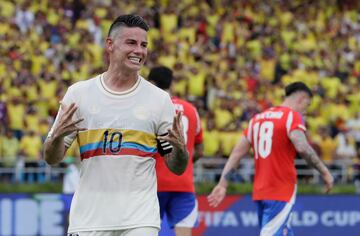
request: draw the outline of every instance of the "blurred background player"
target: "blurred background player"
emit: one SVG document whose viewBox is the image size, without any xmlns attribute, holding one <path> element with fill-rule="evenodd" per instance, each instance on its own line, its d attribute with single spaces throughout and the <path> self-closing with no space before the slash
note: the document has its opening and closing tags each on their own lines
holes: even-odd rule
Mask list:
<svg viewBox="0 0 360 236">
<path fill-rule="evenodd" d="M 62 161 L 67 150 L 75 139 L 79 142 L 81 159 L 81 172 L 80 179 L 71 204 L 68 233 L 72 235 L 87 236 L 108 236 L 112 235 L 127 236 L 157 236 L 160 228 L 160 219 L 156 188 L 155 159 L 157 140 L 170 143 L 173 148 L 163 156 L 169 170 L 177 174 L 181 174 L 185 171 L 188 160 L 188 155 L 182 130 L 181 113 L 176 115 L 169 95 L 140 76 L 139 72 L 147 57 L 147 32 L 150 28 L 142 17 L 135 15 L 121 15 L 114 20 L 110 27 L 105 43 L 105 47 L 109 57 L 109 65 L 106 71 L 91 79 L 76 83 L 68 89 L 61 103 L 60 110 L 45 142 L 44 152 L 47 163 L 53 165 Z"/>
<path fill-rule="evenodd" d="M 290 225 L 290 214 L 295 201 L 297 185 L 296 186 L 297 178 L 294 162 L 297 153 L 306 160 L 308 164 L 319 171 L 325 183 L 327 192 L 330 191 L 333 185 L 333 178 L 328 169 L 323 163 L 308 142 L 305 133 L 306 129 L 302 115 L 304 115 L 308 106 L 310 105 L 312 94 L 311 90 L 303 82 L 294 82 L 285 87 L 285 99 L 281 106 L 276 106 L 268 109 L 263 112 L 256 115 L 250 120 L 248 126 L 240 140 L 234 148 L 225 166 L 220 180 L 208 197 L 209 205 L 216 207 L 224 199 L 228 184 L 229 176 L 239 163 L 240 160 L 252 147 L 254 151 L 255 171 L 253 198 L 257 203 L 258 209 L 259 224 L 261 228 L 260 236 L 279 235 L 293 235 Z"/>
<path fill-rule="evenodd" d="M 184 131 L 184 135 L 189 155 L 189 162 L 184 174 L 177 176 L 169 171 L 164 161 L 161 157 L 157 158 L 156 167 L 158 186 L 158 196 L 160 204 L 160 214 L 162 220 L 166 214 L 167 221 L 170 228 L 175 228 L 176 236 L 190 236 L 192 228 L 197 224 L 198 208 L 193 180 L 193 163 L 201 157 L 203 153 L 203 132 L 199 116 L 195 107 L 191 103 L 173 96 L 172 100 L 175 106 L 176 112 L 183 112 L 182 120 Z M 164 66 L 159 66 L 151 69 L 148 80 L 160 88 L 169 92 L 173 78 L 173 71 Z"/>
</svg>

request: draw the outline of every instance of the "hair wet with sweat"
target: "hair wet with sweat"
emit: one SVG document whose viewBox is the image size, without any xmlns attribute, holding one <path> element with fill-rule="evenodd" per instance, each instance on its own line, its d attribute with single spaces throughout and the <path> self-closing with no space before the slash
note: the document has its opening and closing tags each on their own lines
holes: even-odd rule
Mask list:
<svg viewBox="0 0 360 236">
<path fill-rule="evenodd" d="M 122 15 L 118 17 L 117 17 L 111 25 L 109 29 L 108 36 L 109 37 L 113 36 L 114 34 L 119 28 L 124 27 L 138 27 L 146 31 L 150 30 L 149 29 L 149 25 L 146 22 L 141 16 L 135 15 Z"/>
</svg>

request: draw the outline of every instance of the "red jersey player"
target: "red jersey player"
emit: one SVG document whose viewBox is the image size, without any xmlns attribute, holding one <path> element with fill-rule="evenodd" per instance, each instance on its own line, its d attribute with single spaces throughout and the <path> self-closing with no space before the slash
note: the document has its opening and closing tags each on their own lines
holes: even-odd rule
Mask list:
<svg viewBox="0 0 360 236">
<path fill-rule="evenodd" d="M 308 162 L 307 163 L 319 171 L 325 183 L 327 191 L 330 191 L 333 185 L 333 178 L 328 169 L 321 161 L 306 139 L 305 132 L 306 130 L 302 116 L 310 103 L 312 95 L 311 91 L 303 82 L 295 82 L 285 87 L 285 93 L 286 97 L 282 105 L 270 108 L 261 113 L 254 116 L 249 122 L 248 126 L 245 130 L 243 136 L 234 148 L 224 168 L 220 181 L 208 197 L 209 204 L 216 207 L 225 197 L 229 174 L 234 170 L 242 157 L 249 151 L 251 146 L 254 151 L 255 173 L 253 192 L 253 200 L 257 203 L 259 216 L 259 225 L 261 229 L 260 236 L 275 235 L 293 235 L 290 225 L 289 216 L 295 201 L 297 176 L 294 161 L 297 153 Z"/>
<path fill-rule="evenodd" d="M 158 195 L 160 206 L 160 214 L 162 220 L 166 213 L 166 215 L 170 228 L 175 228 L 175 232 L 177 236 L 187 236 L 191 235 L 191 229 L 196 225 L 198 214 L 197 203 L 194 189 L 193 178 L 193 163 L 202 156 L 203 148 L 202 142 L 203 140 L 201 123 L 196 108 L 188 102 L 173 96 L 172 100 L 175 106 L 176 112 L 182 112 L 182 120 L 185 140 L 187 145 L 187 149 L 190 157 L 188 165 L 184 173 L 179 176 L 174 174 L 169 171 L 162 157 L 158 157 L 156 163 L 156 168 L 158 184 Z M 172 71 L 166 67 L 160 66 L 162 67 L 156 67 L 151 70 L 149 76 L 149 81 L 153 83 L 160 88 L 165 90 L 169 90 L 172 82 Z"/>
</svg>

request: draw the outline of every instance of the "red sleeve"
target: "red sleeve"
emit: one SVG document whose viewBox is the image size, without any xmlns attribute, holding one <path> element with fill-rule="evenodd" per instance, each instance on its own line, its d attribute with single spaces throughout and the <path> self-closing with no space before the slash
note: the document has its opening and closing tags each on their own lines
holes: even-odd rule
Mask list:
<svg viewBox="0 0 360 236">
<path fill-rule="evenodd" d="M 196 115 L 196 121 L 197 125 L 196 132 L 195 140 L 195 144 L 199 144 L 203 142 L 203 132 L 200 118 L 197 111 L 196 110 L 195 106 L 194 108 Z"/>
<path fill-rule="evenodd" d="M 291 111 L 290 111 L 287 118 L 287 122 L 286 126 L 287 128 L 287 132 L 289 133 L 292 131 L 297 129 L 302 131 L 305 132 L 306 130 L 305 123 L 304 125 L 304 120 L 301 114 L 297 112 Z"/>
</svg>

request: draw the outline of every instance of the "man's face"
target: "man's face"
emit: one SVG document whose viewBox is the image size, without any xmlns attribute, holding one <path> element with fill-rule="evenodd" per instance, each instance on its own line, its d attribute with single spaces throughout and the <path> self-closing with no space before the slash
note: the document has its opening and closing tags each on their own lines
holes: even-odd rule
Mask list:
<svg viewBox="0 0 360 236">
<path fill-rule="evenodd" d="M 141 28 L 135 27 L 122 27 L 117 29 L 115 33 L 112 37 L 107 39 L 106 43 L 106 47 L 107 51 L 110 55 L 111 61 L 124 70 L 131 71 L 139 71 L 144 63 L 146 59 L 147 55 L 147 32 Z"/>
<path fill-rule="evenodd" d="M 311 99 L 308 94 L 304 92 L 301 92 L 298 94 L 299 98 L 298 97 L 297 111 L 299 112 L 303 115 L 306 115 L 307 109 L 311 102 Z"/>
</svg>

